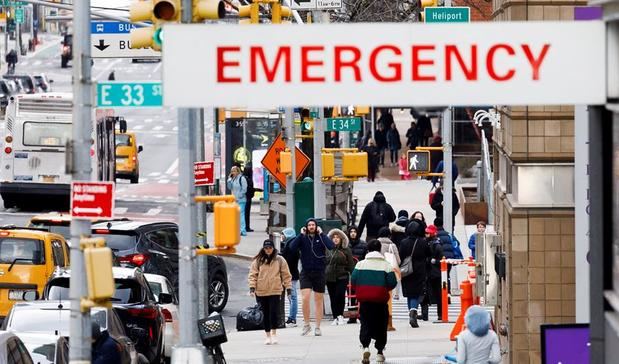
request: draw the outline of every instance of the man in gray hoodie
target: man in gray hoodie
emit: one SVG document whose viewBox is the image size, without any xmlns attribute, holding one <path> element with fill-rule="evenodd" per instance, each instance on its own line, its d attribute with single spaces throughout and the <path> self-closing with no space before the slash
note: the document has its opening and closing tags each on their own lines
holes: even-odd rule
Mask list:
<svg viewBox="0 0 619 364">
<path fill-rule="evenodd" d="M 457 336 L 457 364 L 497 364 L 501 363 L 501 355 L 498 337 L 494 331 L 490 329 L 490 315 L 483 307 L 476 305 L 469 307 L 465 315 L 465 319 L 466 329 Z"/>
</svg>

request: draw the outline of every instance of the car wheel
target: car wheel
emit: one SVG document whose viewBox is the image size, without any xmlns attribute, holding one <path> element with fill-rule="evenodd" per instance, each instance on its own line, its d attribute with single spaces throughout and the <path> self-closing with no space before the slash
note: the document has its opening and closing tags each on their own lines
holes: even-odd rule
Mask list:
<svg viewBox="0 0 619 364">
<path fill-rule="evenodd" d="M 13 198 L 11 198 L 8 197 L 3 199 L 3 204 L 5 209 L 8 209 L 16 207 L 16 200 L 15 202 Z"/>
<path fill-rule="evenodd" d="M 217 312 L 221 313 L 225 307 L 227 303 L 229 294 L 229 288 L 226 280 L 221 274 L 217 274 L 210 282 L 209 287 L 209 312 Z"/>
<path fill-rule="evenodd" d="M 139 181 L 139 174 L 134 175 L 136 176 L 131 176 L 130 181 L 130 183 L 135 184 L 137 184 Z"/>
</svg>

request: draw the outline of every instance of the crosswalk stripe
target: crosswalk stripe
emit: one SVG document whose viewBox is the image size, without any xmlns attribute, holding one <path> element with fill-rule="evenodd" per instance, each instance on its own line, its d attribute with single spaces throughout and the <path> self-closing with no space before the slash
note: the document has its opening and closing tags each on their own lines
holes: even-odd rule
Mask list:
<svg viewBox="0 0 619 364">
<path fill-rule="evenodd" d="M 148 216 L 153 216 L 159 214 L 162 210 L 159 208 L 151 208 L 144 214 Z"/>
<path fill-rule="evenodd" d="M 114 214 L 123 214 L 127 212 L 128 208 L 126 207 L 117 207 L 115 208 L 114 209 Z"/>
</svg>

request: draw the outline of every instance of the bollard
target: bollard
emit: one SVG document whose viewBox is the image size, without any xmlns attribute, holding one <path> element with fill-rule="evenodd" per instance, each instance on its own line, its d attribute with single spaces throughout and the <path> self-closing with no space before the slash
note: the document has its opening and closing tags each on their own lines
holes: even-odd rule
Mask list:
<svg viewBox="0 0 619 364">
<path fill-rule="evenodd" d="M 450 336 L 450 340 L 455 341 L 458 334 L 463 330 L 465 314 L 469 307 L 473 305 L 473 295 L 472 284 L 468 280 L 464 280 L 460 286 L 462 291 L 461 296 L 461 308 L 460 313 L 456 322 L 451 332 Z"/>
<path fill-rule="evenodd" d="M 445 258 L 443 257 L 440 264 L 441 273 L 441 277 L 442 295 L 441 293 L 442 307 L 441 320 L 444 324 L 449 322 L 448 315 L 448 264 Z"/>
<path fill-rule="evenodd" d="M 476 264 L 470 256 L 469 259 L 467 263 L 469 280 L 472 286 L 476 286 L 476 278 L 477 274 L 476 269 Z M 474 304 L 480 304 L 480 297 L 476 296 L 475 293 L 473 295 L 473 300 Z M 477 292 L 476 290 L 473 290 L 473 292 Z"/>
</svg>

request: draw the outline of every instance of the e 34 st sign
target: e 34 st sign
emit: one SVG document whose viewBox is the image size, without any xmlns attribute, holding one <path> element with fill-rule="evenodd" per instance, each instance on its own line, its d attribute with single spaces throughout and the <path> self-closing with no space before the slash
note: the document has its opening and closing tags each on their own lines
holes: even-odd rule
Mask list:
<svg viewBox="0 0 619 364">
<path fill-rule="evenodd" d="M 538 104 L 600 104 L 605 102 L 605 29 L 602 22 L 497 22 L 429 25 L 421 24 L 316 24 L 307 26 L 281 25 L 255 27 L 249 33 L 243 27 L 220 25 L 166 25 L 166 47 L 163 64 L 164 105 L 188 107 L 212 106 L 225 107 L 242 105 L 250 107 L 369 104 L 389 106 L 410 105 L 440 106 L 445 105 Z M 207 98 L 202 94 L 205 89 L 212 90 Z M 210 41 L 196 43 L 194 39 L 206 39 Z M 187 88 L 188 78 L 195 89 Z"/>
</svg>

